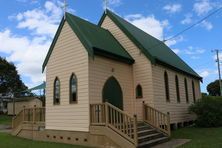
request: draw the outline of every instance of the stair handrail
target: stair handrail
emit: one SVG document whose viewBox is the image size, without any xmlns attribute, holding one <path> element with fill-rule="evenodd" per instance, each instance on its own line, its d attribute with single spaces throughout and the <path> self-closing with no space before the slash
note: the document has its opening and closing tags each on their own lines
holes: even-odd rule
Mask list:
<svg viewBox="0 0 222 148">
<path fill-rule="evenodd" d="M 143 101 L 143 120 L 152 126 L 156 128 L 162 132 L 169 136 L 171 135 L 170 124 L 170 117 L 169 115 L 162 112 L 158 110 L 153 107 L 152 107 L 147 104 L 146 105 Z"/>
<path fill-rule="evenodd" d="M 90 104 L 90 105 L 91 125 L 104 126 L 105 126 L 111 129 L 119 134 L 126 139 L 132 143 L 136 146 L 138 145 L 137 128 L 137 117 L 136 115 L 132 116 L 122 110 L 107 102 L 103 103 L 93 104 Z"/>
<path fill-rule="evenodd" d="M 34 107 L 32 108 L 23 108 L 17 115 L 12 118 L 12 127 L 14 131 L 20 124 L 25 123 L 44 123 L 45 121 L 45 108 L 43 107 Z M 30 111 L 31 111 L 29 115 L 29 112 L 28 114 L 25 112 Z"/>
<path fill-rule="evenodd" d="M 22 109 L 17 115 L 12 118 L 12 129 L 14 130 L 15 129 L 23 122 L 24 118 L 24 109 Z"/>
</svg>

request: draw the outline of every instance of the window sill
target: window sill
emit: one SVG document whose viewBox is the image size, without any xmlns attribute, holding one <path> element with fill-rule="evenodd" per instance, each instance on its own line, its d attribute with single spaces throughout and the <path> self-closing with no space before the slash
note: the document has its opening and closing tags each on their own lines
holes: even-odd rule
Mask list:
<svg viewBox="0 0 222 148">
<path fill-rule="evenodd" d="M 143 99 L 143 96 L 139 96 L 137 97 L 135 98 L 137 99 Z"/>
<path fill-rule="evenodd" d="M 78 101 L 70 101 L 69 105 L 70 104 L 78 104 Z"/>
</svg>

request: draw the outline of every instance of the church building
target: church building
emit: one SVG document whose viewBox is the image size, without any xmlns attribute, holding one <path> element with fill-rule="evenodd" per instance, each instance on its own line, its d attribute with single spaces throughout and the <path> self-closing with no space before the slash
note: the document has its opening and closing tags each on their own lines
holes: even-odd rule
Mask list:
<svg viewBox="0 0 222 148">
<path fill-rule="evenodd" d="M 170 126 L 182 125 L 190 122 L 194 120 L 195 116 L 188 112 L 188 107 L 196 101 L 201 98 L 200 85 L 202 78 L 163 42 L 148 34 L 109 10 L 106 10 L 97 25 L 69 13 L 66 13 L 60 24 L 43 64 L 43 71 L 46 71 L 46 98 L 45 129 L 49 131 L 48 135 L 50 138 L 50 132 L 54 133 L 64 132 L 64 135 L 68 135 L 72 132 L 79 136 L 76 144 L 92 143 L 96 146 L 106 145 L 110 145 L 122 147 L 139 147 L 164 141 L 170 136 Z M 157 131 L 149 134 L 149 129 Z"/>
</svg>

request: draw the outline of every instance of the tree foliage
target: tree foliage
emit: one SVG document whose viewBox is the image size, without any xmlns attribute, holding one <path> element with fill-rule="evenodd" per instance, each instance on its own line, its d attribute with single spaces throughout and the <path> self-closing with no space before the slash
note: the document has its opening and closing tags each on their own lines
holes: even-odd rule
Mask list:
<svg viewBox="0 0 222 148">
<path fill-rule="evenodd" d="M 208 84 L 207 86 L 207 90 L 209 94 L 209 95 L 214 96 L 220 96 L 220 91 L 219 80 L 215 80 L 215 81 Z"/>
<path fill-rule="evenodd" d="M 0 93 L 16 93 L 24 90 L 27 89 L 27 88 L 20 78 L 20 75 L 19 75 L 15 66 L 13 63 L 10 63 L 5 59 L 1 57 L 0 58 Z"/>
<path fill-rule="evenodd" d="M 206 96 L 201 99 L 200 98 L 197 102 L 190 106 L 189 110 L 193 112 L 197 115 L 196 124 L 197 126 L 202 127 L 217 127 L 222 126 L 222 97 L 208 96 Z"/>
</svg>

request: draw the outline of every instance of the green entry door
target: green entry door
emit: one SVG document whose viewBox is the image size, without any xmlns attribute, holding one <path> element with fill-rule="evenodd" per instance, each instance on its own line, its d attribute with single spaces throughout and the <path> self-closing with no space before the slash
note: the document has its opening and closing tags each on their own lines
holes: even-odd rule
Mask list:
<svg viewBox="0 0 222 148">
<path fill-rule="evenodd" d="M 123 101 L 122 90 L 120 85 L 116 79 L 114 77 L 110 77 L 105 83 L 103 89 L 103 102 L 107 102 L 106 101 L 122 110 L 123 110 Z"/>
</svg>

